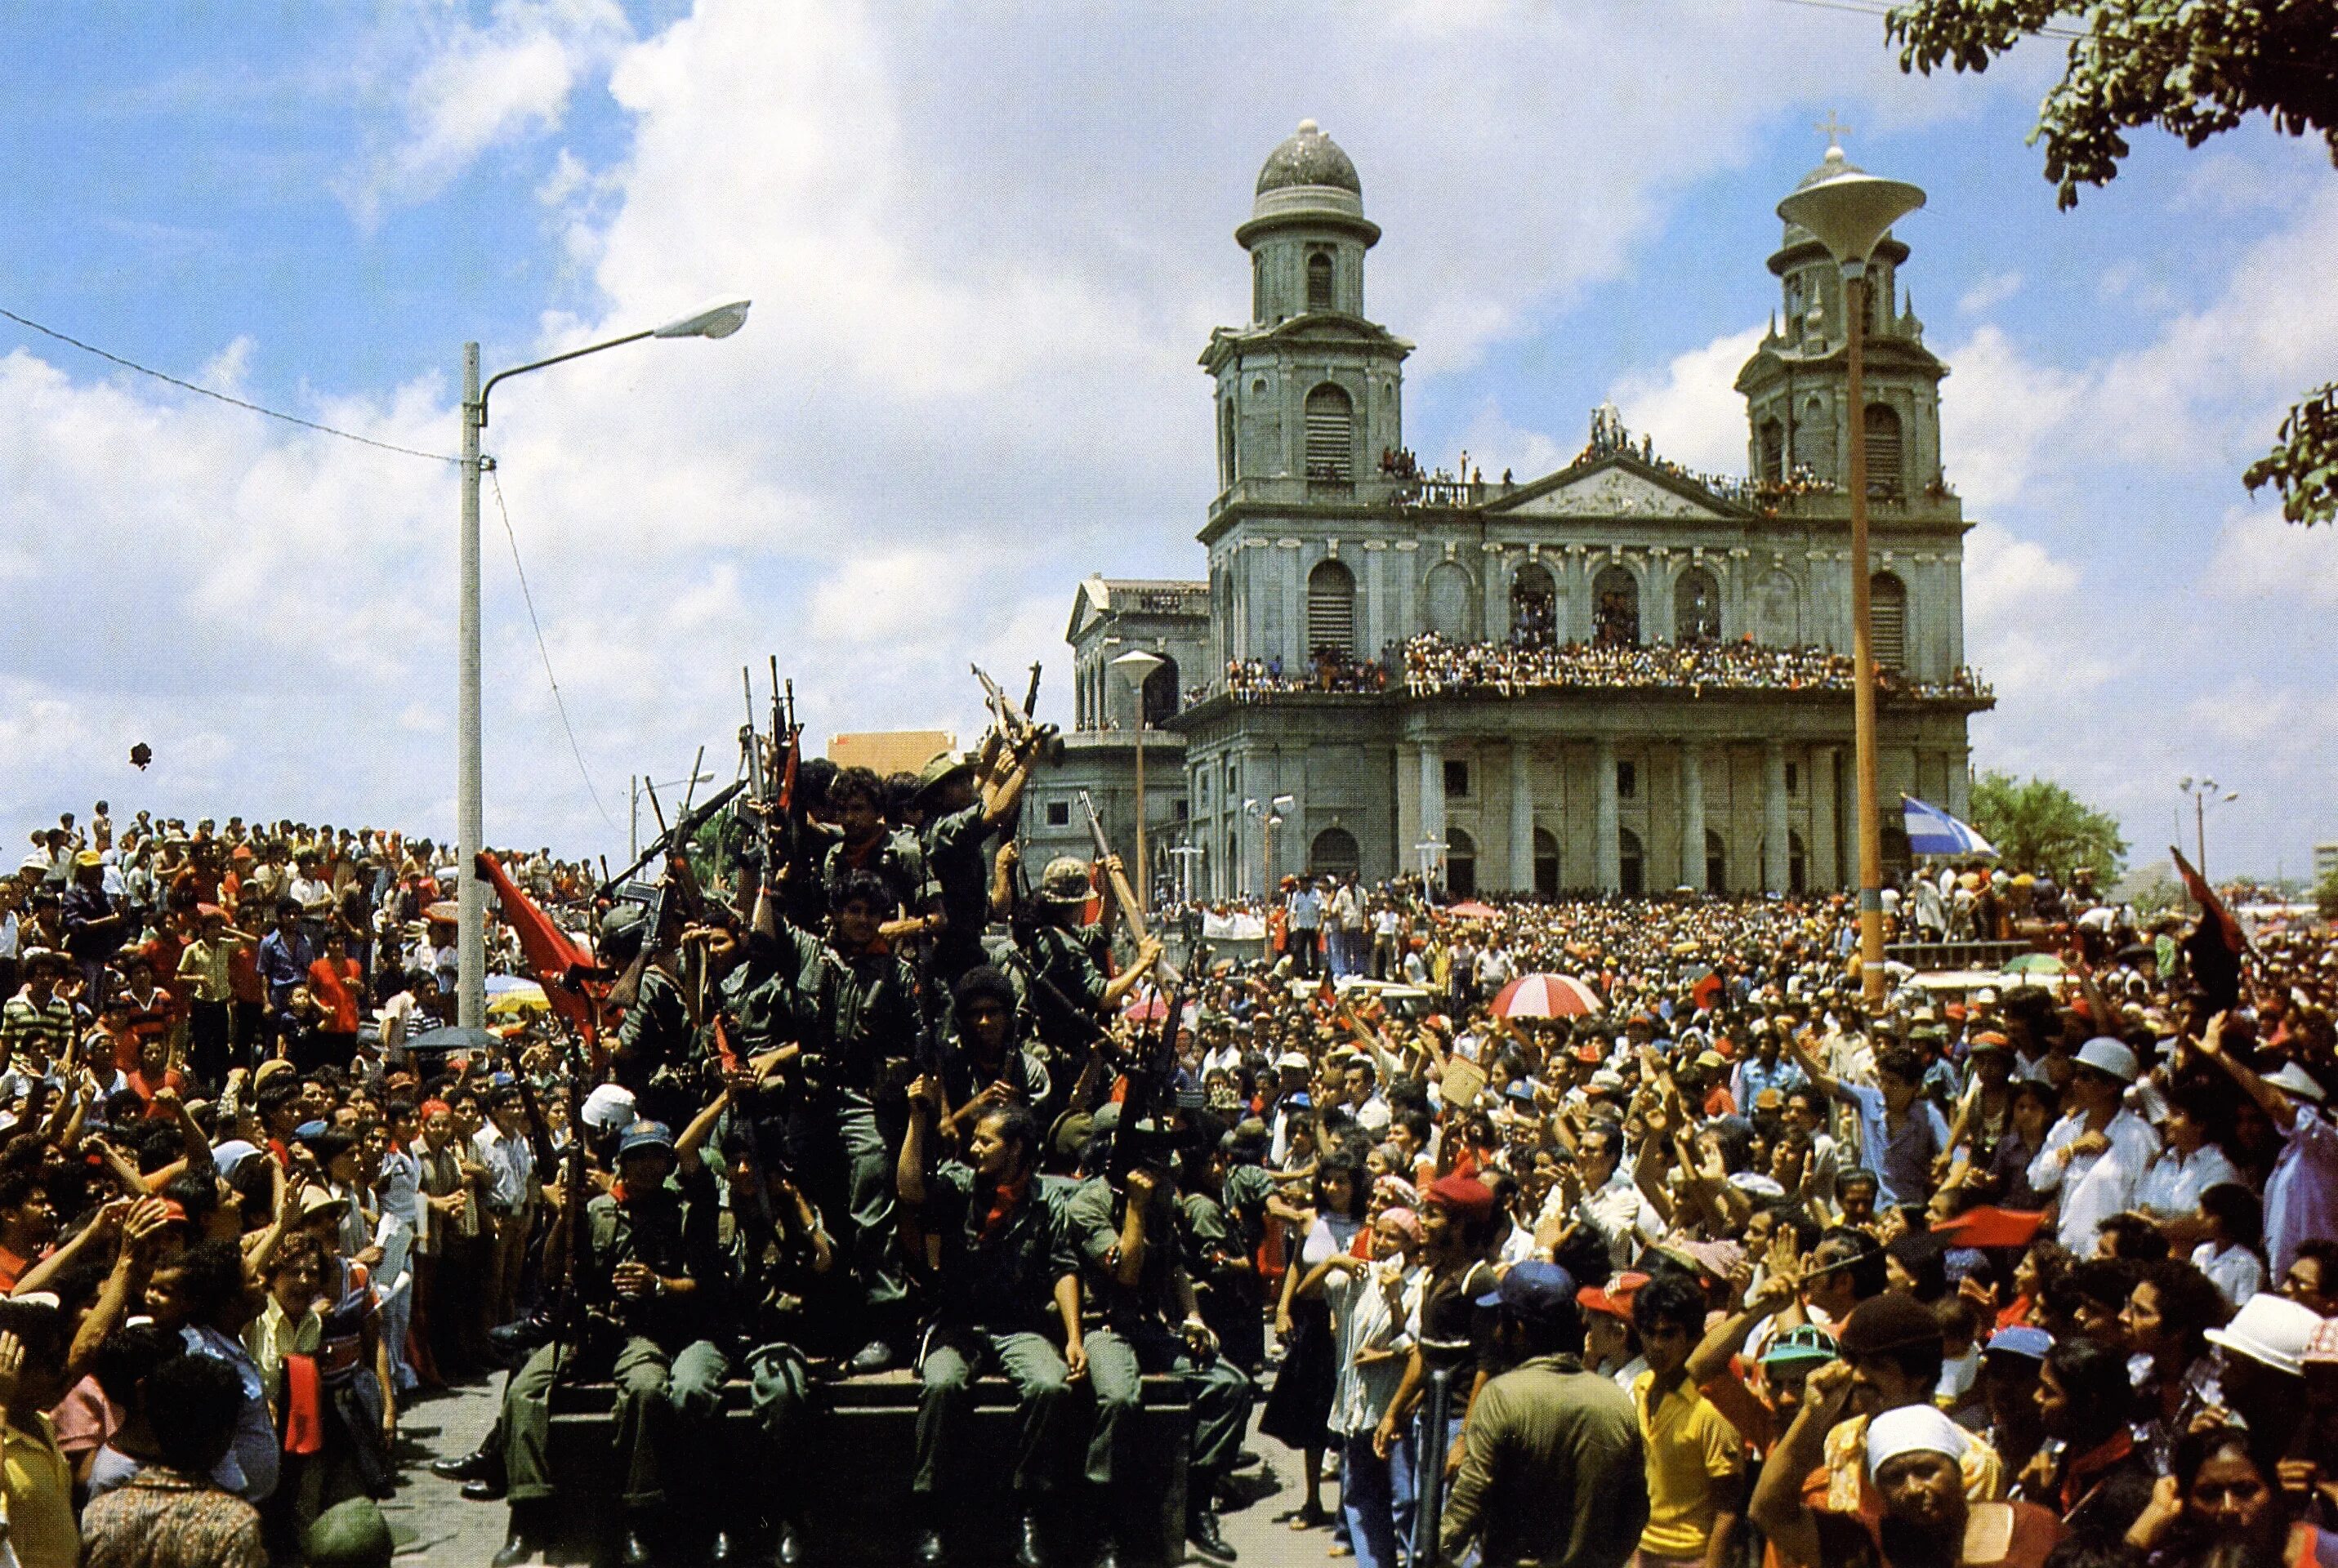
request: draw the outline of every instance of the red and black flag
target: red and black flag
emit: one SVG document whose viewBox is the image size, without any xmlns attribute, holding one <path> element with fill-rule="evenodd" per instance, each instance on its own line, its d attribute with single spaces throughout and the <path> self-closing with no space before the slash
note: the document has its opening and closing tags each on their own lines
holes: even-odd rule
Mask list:
<svg viewBox="0 0 2338 1568">
<path fill-rule="evenodd" d="M 2250 946 L 2242 927 L 2203 877 L 2177 849 L 2171 846 L 2170 854 L 2188 893 L 2200 908 L 2197 922 L 2180 946 L 2188 959 L 2193 978 L 2210 1014 L 2236 1007 L 2240 999 L 2241 958 Z"/>
<path fill-rule="evenodd" d="M 492 854 L 483 851 L 476 858 L 476 874 L 494 886 L 501 908 L 501 916 L 515 931 L 532 976 L 539 982 L 552 1008 L 578 1027 L 590 1042 L 594 1034 L 595 1008 L 585 988 L 589 978 L 599 974 L 594 956 L 563 931 L 511 880 Z"/>
</svg>

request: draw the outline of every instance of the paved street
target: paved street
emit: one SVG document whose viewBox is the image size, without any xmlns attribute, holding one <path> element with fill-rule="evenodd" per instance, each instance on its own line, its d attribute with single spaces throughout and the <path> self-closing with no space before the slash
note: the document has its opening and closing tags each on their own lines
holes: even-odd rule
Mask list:
<svg viewBox="0 0 2338 1568">
<path fill-rule="evenodd" d="M 384 1506 L 399 1543 L 398 1563 L 439 1568 L 482 1568 L 501 1543 L 506 1511 L 501 1506 L 465 1503 L 458 1495 L 458 1485 L 434 1477 L 425 1467 L 429 1459 L 467 1452 L 494 1422 L 499 1379 L 467 1387 L 412 1406 L 402 1424 L 402 1483 L 395 1499 Z M 1328 1531 L 1294 1533 L 1278 1517 L 1295 1506 L 1300 1473 L 1298 1457 L 1271 1440 L 1253 1438 L 1251 1447 L 1266 1460 L 1265 1472 L 1247 1471 L 1239 1478 L 1256 1493 L 1271 1483 L 1276 1489 L 1224 1517 L 1226 1534 L 1240 1553 L 1240 1564 L 1271 1564 L 1274 1568 L 1307 1568 L 1326 1562 L 1332 1537 Z"/>
</svg>

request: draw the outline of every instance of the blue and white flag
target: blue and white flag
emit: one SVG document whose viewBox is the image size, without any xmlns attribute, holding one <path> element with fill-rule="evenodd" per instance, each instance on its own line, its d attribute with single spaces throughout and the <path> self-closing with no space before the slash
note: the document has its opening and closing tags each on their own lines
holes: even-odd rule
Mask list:
<svg viewBox="0 0 2338 1568">
<path fill-rule="evenodd" d="M 1903 796 L 1903 812 L 1911 852 L 1919 856 L 1997 856 L 1996 848 L 1972 827 L 1941 809 L 1913 798 Z"/>
</svg>

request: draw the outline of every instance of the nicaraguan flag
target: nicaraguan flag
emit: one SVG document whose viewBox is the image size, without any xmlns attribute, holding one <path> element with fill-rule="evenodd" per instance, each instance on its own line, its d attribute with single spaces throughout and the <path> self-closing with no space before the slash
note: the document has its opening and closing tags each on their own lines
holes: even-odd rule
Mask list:
<svg viewBox="0 0 2338 1568">
<path fill-rule="evenodd" d="M 1937 807 L 1903 795 L 1903 812 L 1911 852 L 1917 855 L 1961 857 L 1977 855 L 1994 856 L 1999 853 L 1992 845 L 1974 828 Z"/>
</svg>

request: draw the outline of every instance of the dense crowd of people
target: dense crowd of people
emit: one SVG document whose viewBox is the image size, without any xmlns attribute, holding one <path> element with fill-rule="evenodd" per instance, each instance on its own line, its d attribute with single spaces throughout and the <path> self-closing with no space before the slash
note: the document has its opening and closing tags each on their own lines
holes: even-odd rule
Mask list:
<svg viewBox="0 0 2338 1568">
<path fill-rule="evenodd" d="M 1375 661 L 1326 652 L 1303 666 L 1286 668 L 1280 660 L 1230 660 L 1221 682 L 1188 691 L 1187 707 L 1223 693 L 1246 702 L 1303 692 L 1400 692 L 1409 698 L 1511 696 L 1543 691 L 1685 690 L 1697 696 L 1708 691 L 1852 692 L 1855 680 L 1852 658 L 1818 647 L 1776 648 L 1745 641 L 1696 640 L 1651 644 L 1623 637 L 1584 642 L 1558 642 L 1536 635 L 1502 642 L 1465 642 L 1425 632 Z M 1878 689 L 1889 695 L 1920 701 L 1986 699 L 1991 691 L 1970 669 L 1960 668 L 1946 681 L 1916 681 L 1889 668 L 1877 671 Z"/>
<path fill-rule="evenodd" d="M 606 1503 L 621 1561 L 810 1561 L 854 1532 L 879 1559 L 1116 1562 L 1164 1548 L 1144 1379 L 1184 1385 L 1184 1542 L 1208 1562 L 1233 1562 L 1222 1514 L 1260 1503 L 1263 1447 L 1300 1455 L 1291 1547 L 1390 1564 L 2135 1564 L 2176 1568 L 2338 1561 L 2338 1314 L 2337 949 L 2320 930 L 2246 937 L 2215 907 L 2186 932 L 2034 877 L 1992 921 L 2069 965 L 2067 982 L 1932 993 L 1896 970 L 1880 1005 L 1862 1000 L 1852 906 L 1840 897 L 1446 905 L 1414 883 L 1292 882 L 1273 903 L 1267 953 L 1243 962 L 1134 936 L 1117 860 L 1022 867 L 1013 828 L 1042 740 L 1027 733 L 899 780 L 764 758 L 787 788 L 635 883 L 607 890 L 547 856 L 513 858 L 497 948 L 548 1008 L 450 1032 L 431 907 L 449 887 L 440 853 L 369 831 L 44 828 L 7 893 L 16 976 L 0 1020 L 0 1371 L 8 1549 L 24 1566 L 386 1563 L 401 1413 L 437 1387 L 501 1369 L 501 1418 L 479 1449 L 433 1467 L 508 1513 L 504 1568 L 556 1550 L 564 1524 Z M 838 1523 L 826 1425 L 854 1383 L 908 1377 L 918 1412 L 882 1518 Z M 609 1467 L 581 1474 L 552 1432 L 555 1389 L 605 1388 Z M 977 1441 L 976 1385 L 999 1377 L 1014 1407 L 1010 1442 Z M 754 1441 L 726 1437 L 723 1385 L 742 1384 Z"/>
</svg>

